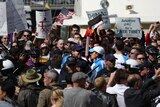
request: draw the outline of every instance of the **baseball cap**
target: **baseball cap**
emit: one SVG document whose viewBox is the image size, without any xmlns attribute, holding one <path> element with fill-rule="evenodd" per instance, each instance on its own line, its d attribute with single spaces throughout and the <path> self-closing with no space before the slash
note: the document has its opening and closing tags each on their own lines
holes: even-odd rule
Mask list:
<svg viewBox="0 0 160 107">
<path fill-rule="evenodd" d="M 146 47 L 146 51 L 148 54 L 152 54 L 155 55 L 153 54 L 157 55 L 158 53 L 158 49 L 154 46 L 150 45 Z"/>
<path fill-rule="evenodd" d="M 72 78 L 72 82 L 76 82 L 82 79 L 87 79 L 88 76 L 86 76 L 88 75 L 82 72 L 77 72 L 73 74 L 71 80 Z"/>
<path fill-rule="evenodd" d="M 146 62 L 143 63 L 138 65 L 138 67 L 141 71 L 142 70 L 145 68 L 150 68 L 151 66 L 151 64 L 150 63 L 146 61 Z"/>
<path fill-rule="evenodd" d="M 76 64 L 77 62 L 77 61 L 76 57 L 72 56 L 69 56 L 67 59 L 66 64 L 70 64 L 68 65 L 72 64 Z"/>
<path fill-rule="evenodd" d="M 85 49 L 83 48 L 85 47 L 83 47 L 80 45 L 76 44 L 70 48 L 72 49 L 70 50 L 80 52 Z"/>
<path fill-rule="evenodd" d="M 106 61 L 112 61 L 116 59 L 118 59 L 112 54 L 107 54 L 105 58 Z"/>
<path fill-rule="evenodd" d="M 128 59 L 126 62 L 126 64 L 130 66 L 130 68 L 137 68 L 138 70 L 138 67 L 136 67 L 140 64 L 134 59 Z"/>
<path fill-rule="evenodd" d="M 105 53 L 103 52 L 105 52 L 103 47 L 99 46 L 96 46 L 92 48 L 89 50 L 89 52 L 93 53 L 91 52 L 96 52 L 102 55 Z"/>
</svg>

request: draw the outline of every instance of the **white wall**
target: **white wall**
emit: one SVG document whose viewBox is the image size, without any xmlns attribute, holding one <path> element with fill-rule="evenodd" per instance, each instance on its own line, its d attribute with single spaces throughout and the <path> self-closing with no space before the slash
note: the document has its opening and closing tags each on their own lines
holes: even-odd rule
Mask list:
<svg viewBox="0 0 160 107">
<path fill-rule="evenodd" d="M 160 21 L 160 0 L 108 0 L 109 4 L 110 4 L 108 8 L 108 13 L 111 14 L 117 14 L 118 17 L 139 17 L 141 18 L 141 22 L 146 23 L 154 22 L 156 21 Z M 129 14 L 129 10 L 126 10 L 126 6 L 128 5 L 133 5 L 133 10 L 138 13 L 136 14 Z M 111 22 L 114 22 L 114 19 L 111 19 Z"/>
<path fill-rule="evenodd" d="M 119 17 L 140 17 L 142 23 L 150 23 L 158 21 L 160 21 L 160 0 L 108 0 L 109 3 L 108 12 L 109 15 L 115 15 L 115 14 Z M 102 8 L 100 4 L 100 1 L 102 0 L 75 0 L 75 10 L 76 14 L 72 19 L 68 20 L 64 20 L 64 25 L 69 25 L 76 24 L 83 25 L 87 25 L 88 21 L 88 17 L 87 16 L 86 11 L 93 11 Z M 133 7 L 132 11 L 137 12 L 137 14 L 130 14 L 129 10 L 126 10 L 126 6 L 128 5 L 132 5 Z M 115 17 L 111 17 L 113 18 L 110 18 L 111 23 L 114 23 L 115 21 Z"/>
</svg>

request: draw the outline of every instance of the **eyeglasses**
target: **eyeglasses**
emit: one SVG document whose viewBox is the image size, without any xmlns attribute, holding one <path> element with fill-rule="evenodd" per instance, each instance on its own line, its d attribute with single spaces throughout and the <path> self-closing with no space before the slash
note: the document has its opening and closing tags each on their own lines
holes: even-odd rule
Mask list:
<svg viewBox="0 0 160 107">
<path fill-rule="evenodd" d="M 29 37 L 31 35 L 22 35 L 25 37 Z"/>
</svg>

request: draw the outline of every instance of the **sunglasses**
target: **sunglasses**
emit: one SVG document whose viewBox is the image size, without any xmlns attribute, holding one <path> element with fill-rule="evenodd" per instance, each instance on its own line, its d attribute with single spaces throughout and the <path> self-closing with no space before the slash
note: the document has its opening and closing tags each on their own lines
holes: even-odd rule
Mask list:
<svg viewBox="0 0 160 107">
<path fill-rule="evenodd" d="M 145 58 L 136 58 L 139 60 L 145 60 Z"/>
<path fill-rule="evenodd" d="M 10 39 L 8 38 L 2 38 L 5 39 Z"/>
<path fill-rule="evenodd" d="M 48 47 L 44 47 L 40 49 L 43 49 L 41 50 L 48 49 Z"/>
<path fill-rule="evenodd" d="M 25 37 L 29 37 L 31 35 L 22 35 Z"/>
</svg>

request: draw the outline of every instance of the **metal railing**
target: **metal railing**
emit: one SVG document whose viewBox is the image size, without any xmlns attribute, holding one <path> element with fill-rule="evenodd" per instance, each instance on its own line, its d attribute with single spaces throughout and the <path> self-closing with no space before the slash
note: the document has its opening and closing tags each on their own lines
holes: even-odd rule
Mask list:
<svg viewBox="0 0 160 107">
<path fill-rule="evenodd" d="M 50 5 L 51 9 L 62 9 L 60 8 L 64 7 L 68 9 L 73 9 L 74 7 L 74 0 L 34 0 L 35 2 L 42 1 L 48 1 L 49 5 Z M 35 4 L 31 2 L 33 0 L 24 0 L 24 4 L 26 5 L 30 5 L 31 6 L 33 10 L 42 9 L 43 9 L 43 6 Z"/>
</svg>

